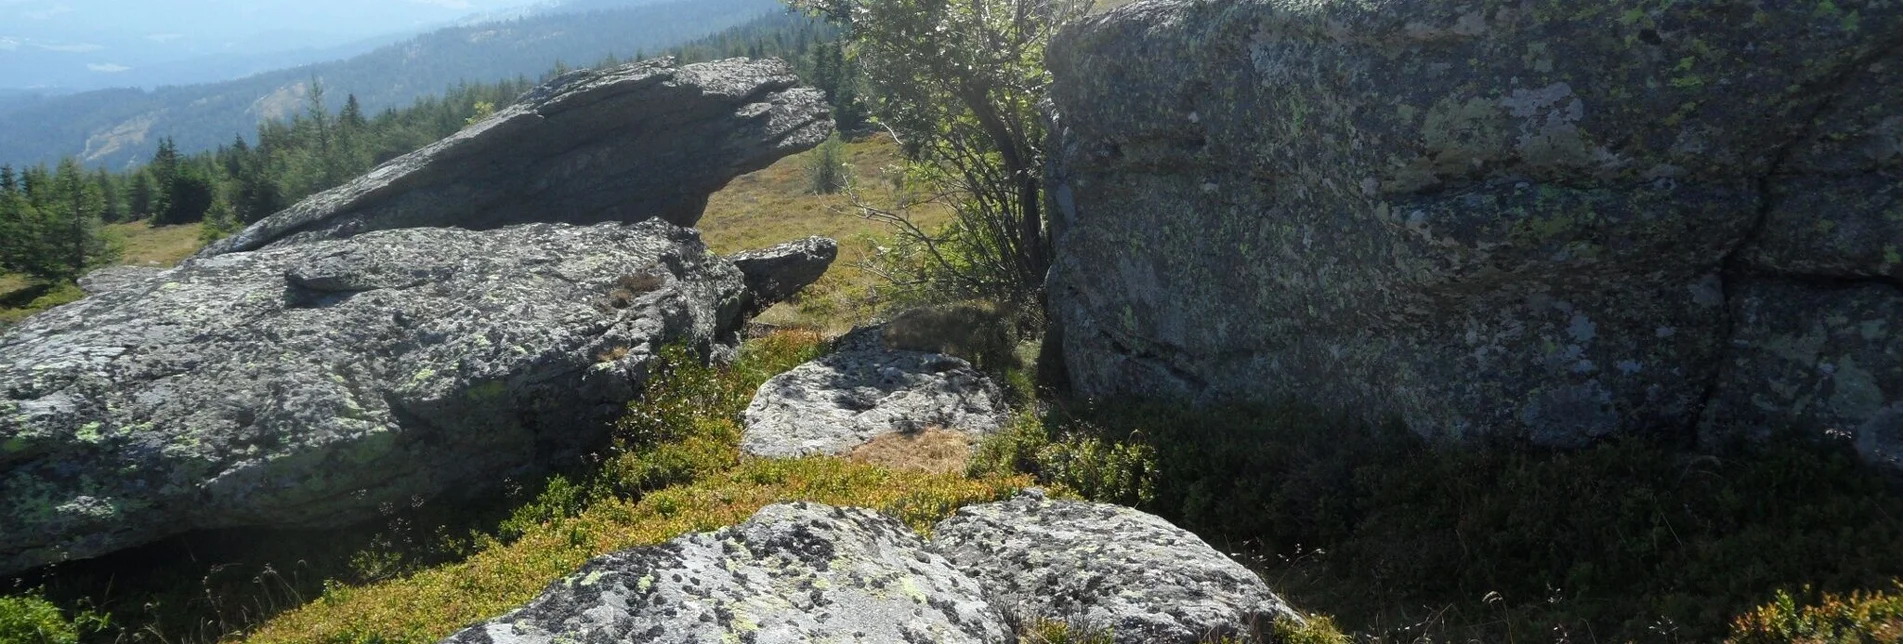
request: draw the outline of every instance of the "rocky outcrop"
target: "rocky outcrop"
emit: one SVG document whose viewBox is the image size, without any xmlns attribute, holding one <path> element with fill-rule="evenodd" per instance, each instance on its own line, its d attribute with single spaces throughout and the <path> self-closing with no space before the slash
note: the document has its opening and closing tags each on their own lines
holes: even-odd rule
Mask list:
<svg viewBox="0 0 1903 644">
<path fill-rule="evenodd" d="M 1302 619 L 1249 570 L 1206 544 L 1202 539 L 1153 515 L 1109 504 L 1047 499 L 1040 490 L 1028 490 L 1010 501 L 967 507 L 935 526 L 930 548 L 976 579 L 995 605 L 1017 617 L 1061 621 L 1090 632 L 1109 632 L 1118 644 L 1192 644 L 1272 632 L 1273 621 Z"/>
<path fill-rule="evenodd" d="M 873 333 L 856 333 L 841 350 L 770 379 L 759 388 L 744 415 L 746 428 L 740 445 L 745 453 L 768 457 L 845 454 L 883 434 L 940 429 L 976 434 L 992 433 L 1008 421 L 1010 411 L 1000 388 L 962 359 L 934 353 L 885 349 Z"/>
<path fill-rule="evenodd" d="M 599 557 L 550 587 L 525 607 L 452 636 L 446 644 L 552 644 L 556 642 L 634 641 L 655 643 L 756 642 L 1004 643 L 1017 641 L 1011 625 L 1055 620 L 1096 631 L 1110 630 L 1119 644 L 1214 641 L 1215 636 L 1250 634 L 1281 619 L 1301 620 L 1250 571 L 1162 519 L 1129 509 L 1090 503 L 1047 500 L 1035 489 L 1007 502 L 966 508 L 938 525 L 929 545 L 893 518 L 867 510 L 802 503 L 768 506 L 742 525 Z"/>
<path fill-rule="evenodd" d="M 1725 434 L 1791 425 L 1850 433 L 1877 459 L 1903 446 L 1903 345 L 1894 330 L 1903 307 L 1903 76 L 1903 5 L 1865 0 L 1814 5 L 1693 3 L 1515 6 L 1453 1 L 1147 1 L 1119 9 L 1067 30 L 1050 49 L 1060 143 L 1051 176 L 1056 265 L 1048 287 L 1073 385 L 1088 396 L 1150 395 L 1197 399 L 1301 400 L 1382 420 L 1396 416 L 1421 433 L 1461 438 L 1500 436 L 1563 447 L 1618 433 Z"/>
<path fill-rule="evenodd" d="M 437 143 L 391 161 L 346 184 L 311 197 L 201 251 L 200 257 L 301 241 L 341 238 L 376 230 L 448 226 L 487 229 L 528 222 L 594 223 L 658 218 L 686 227 L 697 223 L 711 194 L 735 177 L 822 142 L 832 131 L 829 109 L 818 90 L 800 87 L 791 67 L 779 60 L 728 60 L 682 66 L 662 58 L 608 69 L 571 72 L 535 89 L 491 117 Z"/>
<path fill-rule="evenodd" d="M 579 455 L 605 438 L 604 424 L 640 389 L 655 351 L 672 342 L 705 347 L 734 338 L 746 300 L 742 273 L 704 248 L 696 232 L 656 220 L 632 226 L 537 224 L 486 231 L 434 228 L 393 230 L 189 261 L 176 269 L 118 283 L 78 302 L 36 316 L 0 335 L 0 517 L 0 573 L 72 558 L 84 558 L 197 528 L 331 526 L 373 515 L 379 506 L 485 485 Z"/>
<path fill-rule="evenodd" d="M 925 548 L 920 538 L 895 519 L 866 510 L 799 503 L 769 506 L 743 524 L 716 532 L 688 535 L 658 546 L 639 548 L 597 558 L 520 610 L 454 635 L 444 642 L 459 644 L 552 644 L 558 642 L 644 642 L 656 644 L 723 642 L 1007 643 L 1004 617 L 986 601 L 977 583 Z"/>
<path fill-rule="evenodd" d="M 165 270 L 159 268 L 135 266 L 113 266 L 99 269 L 91 272 L 77 280 L 77 285 L 88 294 L 98 294 L 123 287 L 139 284 L 154 278 Z"/>
<path fill-rule="evenodd" d="M 753 296 L 753 307 L 762 310 L 791 297 L 804 287 L 817 281 L 829 268 L 838 255 L 837 241 L 824 237 L 814 236 L 764 249 L 737 253 L 726 258 L 742 272 L 749 291 Z"/>
</svg>

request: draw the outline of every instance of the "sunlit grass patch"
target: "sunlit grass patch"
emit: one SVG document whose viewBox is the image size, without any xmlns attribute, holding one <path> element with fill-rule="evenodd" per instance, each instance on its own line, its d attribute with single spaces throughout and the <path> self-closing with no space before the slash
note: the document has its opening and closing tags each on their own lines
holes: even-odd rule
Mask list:
<svg viewBox="0 0 1903 644">
<path fill-rule="evenodd" d="M 858 215 L 851 194 L 812 194 L 810 169 L 819 150 L 786 157 L 766 169 L 739 177 L 711 197 L 706 213 L 698 226 L 709 245 L 718 252 L 729 253 L 766 247 L 815 234 L 830 237 L 841 243 L 840 256 L 824 277 L 790 302 L 780 304 L 762 314 L 758 320 L 771 325 L 813 327 L 837 334 L 875 315 L 882 284 L 878 278 L 854 267 L 880 245 L 890 232 Z M 898 146 L 886 135 L 875 135 L 841 145 L 859 197 L 882 206 L 890 206 L 899 196 L 894 184 L 903 163 Z M 915 209 L 921 225 L 940 226 L 950 220 L 950 211 L 936 204 Z"/>
<path fill-rule="evenodd" d="M 125 265 L 163 267 L 171 267 L 194 254 L 202 247 L 200 239 L 201 225 L 197 223 L 155 227 L 144 221 L 111 224 L 105 227 L 107 234 L 120 236 L 124 244 L 120 263 Z"/>
</svg>

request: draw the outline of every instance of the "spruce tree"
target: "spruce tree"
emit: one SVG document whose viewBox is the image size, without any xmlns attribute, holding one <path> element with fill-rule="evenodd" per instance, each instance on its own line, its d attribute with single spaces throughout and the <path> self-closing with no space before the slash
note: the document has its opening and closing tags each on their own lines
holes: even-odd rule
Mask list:
<svg viewBox="0 0 1903 644">
<path fill-rule="evenodd" d="M 30 261 L 29 255 L 36 252 L 39 237 L 37 229 L 39 215 L 16 184 L 12 189 L 0 190 L 0 272 L 24 272 Z"/>
<path fill-rule="evenodd" d="M 150 166 L 151 175 L 157 189 L 153 198 L 149 203 L 149 214 L 162 216 L 170 210 L 170 197 L 173 183 L 179 172 L 182 162 L 173 140 L 169 136 L 161 139 Z"/>
<path fill-rule="evenodd" d="M 212 205 L 215 194 L 215 187 L 205 170 L 185 164 L 174 175 L 169 187 L 165 192 L 166 197 L 165 208 L 154 223 L 160 225 L 178 225 L 201 221 Z"/>
<path fill-rule="evenodd" d="M 14 225 L 20 233 L 10 245 L 9 268 L 46 281 L 75 280 L 90 268 L 116 260 L 117 249 L 102 235 L 100 216 L 104 209 L 103 197 L 99 189 L 76 160 L 69 158 L 61 161 L 48 186 L 51 202 L 46 207 L 21 209 Z"/>
<path fill-rule="evenodd" d="M 150 169 L 142 169 L 134 172 L 131 179 L 131 192 L 128 205 L 131 212 L 131 217 L 135 219 L 155 216 L 159 211 L 157 206 L 160 198 L 158 185 Z"/>
<path fill-rule="evenodd" d="M 127 218 L 120 188 L 114 177 L 103 168 L 95 170 L 93 180 L 100 192 L 102 199 L 101 219 L 107 223 L 116 223 Z"/>
</svg>

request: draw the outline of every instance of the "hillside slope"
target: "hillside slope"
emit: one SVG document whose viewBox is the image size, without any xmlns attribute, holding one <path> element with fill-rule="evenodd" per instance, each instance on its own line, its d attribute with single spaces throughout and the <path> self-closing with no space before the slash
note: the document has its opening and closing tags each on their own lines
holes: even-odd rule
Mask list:
<svg viewBox="0 0 1903 644">
<path fill-rule="evenodd" d="M 586 12 L 528 16 L 513 20 L 447 28 L 346 60 L 271 72 L 223 83 L 143 90 L 113 89 L 38 100 L 10 111 L 0 122 L 0 163 L 25 164 L 54 161 L 70 154 L 90 165 L 119 169 L 151 155 L 160 137 L 173 137 L 183 153 L 206 150 L 240 135 L 251 136 L 261 119 L 286 117 L 299 111 L 311 77 L 320 79 L 335 110 L 348 95 L 356 95 L 366 110 L 376 111 L 401 105 L 460 81 L 485 81 L 542 74 L 557 60 L 588 65 L 611 54 L 625 57 L 657 50 L 730 28 L 779 9 L 775 0 L 707 0 L 646 5 Z"/>
</svg>

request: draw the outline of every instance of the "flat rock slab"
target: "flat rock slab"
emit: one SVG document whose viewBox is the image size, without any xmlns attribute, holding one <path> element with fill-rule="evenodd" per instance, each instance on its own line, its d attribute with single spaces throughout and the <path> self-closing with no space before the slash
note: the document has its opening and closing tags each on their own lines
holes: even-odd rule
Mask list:
<svg viewBox="0 0 1903 644">
<path fill-rule="evenodd" d="M 737 642 L 784 644 L 811 642 L 951 644 L 1007 642 L 1007 631 L 1002 615 L 990 605 L 975 581 L 953 568 L 945 558 L 929 553 L 917 535 L 895 519 L 867 510 L 800 503 L 769 506 L 743 524 L 716 532 L 691 534 L 657 546 L 629 550 L 595 559 L 520 610 L 453 635 L 444 642 L 459 644 L 554 644 L 558 642 L 638 642 L 658 644 Z"/>
<path fill-rule="evenodd" d="M 992 433 L 1009 420 L 1009 410 L 1000 387 L 963 360 L 941 354 L 862 347 L 825 356 L 763 383 L 745 413 L 746 430 L 742 440 L 742 451 L 758 456 L 787 458 L 819 454 L 842 455 L 880 435 L 936 428 L 977 434 Z"/>
<path fill-rule="evenodd" d="M 1114 505 L 1049 499 L 1032 489 L 1009 501 L 966 507 L 934 528 L 931 548 L 980 582 L 996 605 L 1020 618 L 1059 620 L 1088 629 L 1108 629 L 1119 644 L 1192 643 L 1248 634 L 1282 619 L 1301 619 L 1254 574 L 1192 534 L 1154 515 Z"/>
<path fill-rule="evenodd" d="M 73 558 L 90 557 L 195 529 L 334 526 L 373 516 L 378 506 L 488 485 L 575 456 L 605 439 L 605 425 L 641 388 L 654 353 L 671 342 L 707 347 L 735 338 L 747 296 L 741 271 L 705 249 L 695 231 L 654 220 L 634 225 L 533 224 L 488 231 L 437 228 L 395 230 L 188 261 L 175 270 L 97 281 L 95 295 L 28 319 L 0 336 L 0 517 L 0 574 Z"/>
<path fill-rule="evenodd" d="M 480 230 L 528 222 L 595 223 L 660 218 L 684 227 L 696 224 L 711 194 L 739 175 L 764 168 L 782 157 L 811 148 L 828 137 L 834 125 L 820 90 L 801 87 L 791 67 L 782 61 L 734 59 L 679 66 L 670 58 L 566 74 L 538 87 L 492 117 L 432 145 L 390 161 L 349 183 L 313 196 L 201 251 L 201 257 L 307 240 L 340 238 L 383 229 L 453 226 Z"/>
</svg>

